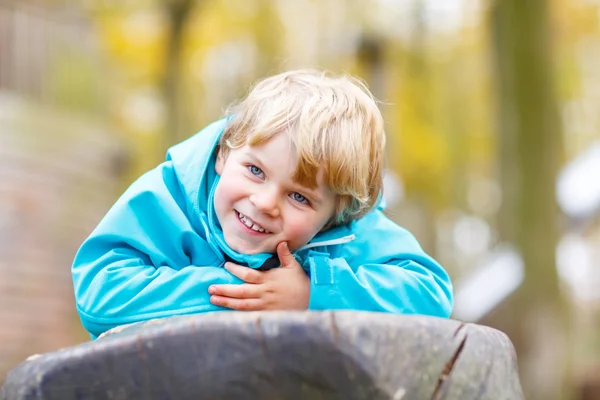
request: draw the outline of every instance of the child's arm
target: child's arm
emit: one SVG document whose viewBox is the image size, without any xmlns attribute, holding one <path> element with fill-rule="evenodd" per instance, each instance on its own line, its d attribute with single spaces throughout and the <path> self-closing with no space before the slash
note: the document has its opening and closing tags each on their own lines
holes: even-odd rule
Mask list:
<svg viewBox="0 0 600 400">
<path fill-rule="evenodd" d="M 237 283 L 242 282 L 220 266 L 221 262 L 210 248 L 207 242 L 193 229 L 188 217 L 188 206 L 175 178 L 171 164 L 167 162 L 140 178 L 116 203 L 81 247 L 75 258 L 72 269 L 76 303 L 84 327 L 95 337 L 114 326 L 155 318 L 210 311 L 221 309 L 209 302 L 208 285 L 215 283 Z"/>
<path fill-rule="evenodd" d="M 345 309 L 439 316 L 448 318 L 452 309 L 452 288 L 448 275 L 438 263 L 424 253 L 413 236 L 387 219 L 381 212 L 376 211 L 356 222 L 355 229 L 357 236 L 356 242 L 332 249 L 333 255 L 311 251 L 305 262 L 310 266 L 310 280 L 286 248 L 278 247 L 278 254 L 283 266 L 264 272 L 233 265 L 228 267 L 232 273 L 246 283 L 241 285 L 214 285 L 209 288 L 214 304 L 237 310 L 304 309 L 323 310 Z"/>
<path fill-rule="evenodd" d="M 414 237 L 407 231 L 399 227 L 385 217 L 381 211 L 374 211 L 356 222 L 355 229 L 357 233 L 357 241 L 342 246 L 339 251 L 331 255 L 315 253 L 308 258 L 311 274 L 311 290 L 309 308 L 314 310 L 333 309 L 346 309 L 427 315 L 447 317 L 451 314 L 453 303 L 452 287 L 448 274 L 435 260 L 425 254 Z"/>
</svg>

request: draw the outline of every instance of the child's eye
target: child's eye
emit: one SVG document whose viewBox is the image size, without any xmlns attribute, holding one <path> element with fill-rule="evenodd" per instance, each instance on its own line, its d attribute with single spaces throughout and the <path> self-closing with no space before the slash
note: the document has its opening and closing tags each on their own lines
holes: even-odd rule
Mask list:
<svg viewBox="0 0 600 400">
<path fill-rule="evenodd" d="M 308 204 L 308 199 L 304 197 L 304 196 L 297 192 L 292 192 L 290 195 L 291 198 L 295 201 L 300 202 L 298 203 Z"/>
<path fill-rule="evenodd" d="M 262 179 L 264 178 L 264 174 L 262 170 L 258 167 L 254 165 L 249 165 L 248 168 L 249 171 L 254 175 Z"/>
</svg>

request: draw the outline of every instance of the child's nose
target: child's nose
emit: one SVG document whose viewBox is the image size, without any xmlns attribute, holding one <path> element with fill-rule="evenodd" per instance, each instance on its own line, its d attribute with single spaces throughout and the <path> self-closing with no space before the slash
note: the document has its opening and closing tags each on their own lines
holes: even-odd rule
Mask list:
<svg viewBox="0 0 600 400">
<path fill-rule="evenodd" d="M 274 190 L 264 190 L 250 196 L 250 200 L 260 211 L 273 217 L 279 216 L 279 200 L 277 195 Z"/>
</svg>

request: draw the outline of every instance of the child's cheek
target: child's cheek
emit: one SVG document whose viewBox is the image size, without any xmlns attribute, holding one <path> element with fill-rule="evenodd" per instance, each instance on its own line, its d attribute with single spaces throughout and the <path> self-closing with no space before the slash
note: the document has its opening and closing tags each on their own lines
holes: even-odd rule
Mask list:
<svg viewBox="0 0 600 400">
<path fill-rule="evenodd" d="M 234 176 L 230 176 L 225 179 L 226 180 L 221 180 L 219 184 L 222 186 L 222 190 L 223 194 L 229 197 L 230 196 L 236 191 L 236 187 L 239 187 L 241 181 L 238 177 Z"/>
<path fill-rule="evenodd" d="M 289 237 L 291 241 L 296 242 L 300 245 L 307 243 L 316 233 L 312 228 L 311 219 L 305 217 L 303 218 L 295 218 L 291 220 L 288 226 L 287 232 Z"/>
</svg>

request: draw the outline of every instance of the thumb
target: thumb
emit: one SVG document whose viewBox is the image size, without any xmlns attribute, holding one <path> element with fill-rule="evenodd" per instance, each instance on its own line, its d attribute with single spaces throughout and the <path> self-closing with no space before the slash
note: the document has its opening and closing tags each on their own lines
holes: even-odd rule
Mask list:
<svg viewBox="0 0 600 400">
<path fill-rule="evenodd" d="M 288 246 L 287 242 L 282 242 L 278 244 L 277 249 L 277 254 L 280 261 L 282 267 L 290 267 L 297 263 L 294 257 L 291 253 Z"/>
</svg>

